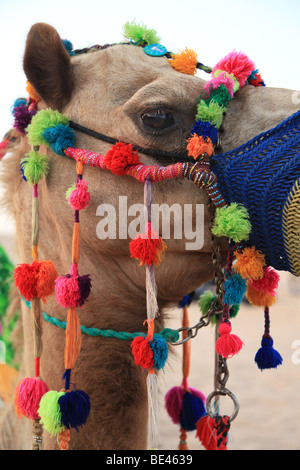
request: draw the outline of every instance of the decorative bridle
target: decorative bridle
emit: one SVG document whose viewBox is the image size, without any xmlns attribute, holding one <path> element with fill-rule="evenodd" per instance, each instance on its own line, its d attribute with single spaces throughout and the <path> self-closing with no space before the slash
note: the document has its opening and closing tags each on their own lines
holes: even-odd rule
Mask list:
<svg viewBox="0 0 300 470">
<path fill-rule="evenodd" d="M 16 128 L 27 136 L 32 149 L 21 161 L 21 175 L 33 188 L 32 221 L 32 264 L 18 264 L 14 274 L 14 280 L 22 298 L 31 309 L 35 327 L 34 334 L 35 376 L 20 381 L 15 392 L 15 407 L 18 415 L 30 418 L 34 424 L 34 448 L 42 448 L 42 425 L 52 435 L 57 436 L 60 449 L 69 449 L 70 428 L 78 428 L 86 423 L 91 406 L 89 396 L 80 389 L 71 390 L 71 373 L 80 352 L 82 331 L 86 334 L 132 340 L 131 346 L 135 364 L 148 372 L 147 381 L 150 410 L 150 428 L 151 448 L 157 448 L 157 370 L 163 369 L 168 356 L 168 344 L 183 344 L 185 364 L 182 385 L 171 389 L 166 398 L 166 407 L 173 421 L 180 424 L 181 432 L 180 449 L 186 449 L 186 431 L 197 428 L 197 436 L 206 448 L 227 449 L 227 435 L 230 425 L 238 411 L 238 403 L 235 396 L 226 387 L 228 376 L 227 359 L 238 353 L 242 347 L 242 341 L 231 332 L 231 314 L 233 307 L 239 305 L 246 290 L 251 291 L 248 299 L 265 307 L 266 325 L 262 347 L 257 362 L 261 369 L 271 367 L 264 357 L 273 355 L 272 368 L 281 363 L 281 357 L 271 346 L 268 311 L 273 301 L 279 278 L 276 272 L 265 264 L 265 256 L 248 242 L 251 226 L 247 209 L 238 203 L 227 204 L 219 190 L 216 176 L 210 165 L 224 113 L 235 92 L 244 85 L 265 86 L 253 62 L 243 53 L 232 52 L 211 69 L 198 62 L 196 54 L 188 49 L 174 55 L 160 45 L 153 31 L 131 23 L 126 25 L 124 37 L 130 37 L 132 45 L 142 46 L 148 55 L 165 57 L 176 71 L 193 75 L 198 68 L 211 74 L 204 88 L 205 96 L 198 99 L 196 119 L 187 142 L 187 153 L 183 154 L 151 149 L 142 149 L 96 132 L 70 120 L 67 116 L 49 108 L 37 112 L 38 95 L 29 82 L 27 88 L 30 98 L 16 102 L 13 111 Z M 85 209 L 90 201 L 88 183 L 83 177 L 85 165 L 110 171 L 116 175 L 127 175 L 144 184 L 145 232 L 130 241 L 131 257 L 138 260 L 146 271 L 147 334 L 140 332 L 132 334 L 107 330 L 88 329 L 80 325 L 76 310 L 83 306 L 91 291 L 92 283 L 89 274 L 79 274 L 80 249 L 80 211 Z M 153 228 L 151 221 L 152 183 L 176 178 L 187 178 L 207 193 L 210 199 L 213 257 L 217 295 L 204 297 L 201 304 L 202 316 L 194 327 L 189 326 L 186 309 L 189 301 L 183 301 L 184 317 L 182 327 L 177 330 L 165 329 L 155 333 L 155 320 L 158 312 L 155 268 L 164 258 L 166 244 Z M 76 182 L 66 193 L 67 200 L 74 211 L 74 221 L 72 245 L 72 264 L 68 274 L 58 276 L 52 261 L 40 261 L 38 254 L 39 224 L 38 183 L 49 171 L 49 158 L 39 152 L 40 145 L 46 145 L 56 154 L 74 159 L 76 163 Z M 195 337 L 199 329 L 208 324 L 217 316 L 216 354 L 218 359 L 215 389 L 206 400 L 206 411 L 204 406 L 205 396 L 188 386 L 189 339 Z M 41 318 L 66 330 L 64 388 L 59 391 L 50 391 L 40 375 L 40 359 L 42 352 Z M 75 130 L 113 144 L 105 155 L 75 147 Z M 41 311 L 41 301 L 55 292 L 59 304 L 68 310 L 67 322 L 61 322 Z M 231 417 L 213 413 L 211 403 L 222 395 L 228 395 L 234 401 L 234 410 Z M 140 162 L 139 153 L 170 159 L 175 163 L 168 165 L 145 165 Z M 223 272 L 218 237 L 228 237 L 230 247 L 225 272 Z M 88 50 L 74 51 L 69 42 L 63 41 L 70 55 L 84 53 Z M 192 419 L 188 419 L 190 409 L 197 410 Z M 104 49 L 108 46 L 94 46 L 89 51 Z"/>
</svg>

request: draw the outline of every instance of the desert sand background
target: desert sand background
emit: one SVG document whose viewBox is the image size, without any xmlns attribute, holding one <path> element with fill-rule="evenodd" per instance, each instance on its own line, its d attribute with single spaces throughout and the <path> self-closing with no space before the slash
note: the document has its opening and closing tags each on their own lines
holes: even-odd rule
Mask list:
<svg viewBox="0 0 300 470">
<path fill-rule="evenodd" d="M 259 347 L 264 328 L 264 310 L 243 303 L 237 317 L 232 320 L 233 332 L 243 340 L 244 346 L 240 353 L 227 361 L 230 375 L 226 386 L 233 392 L 238 399 L 240 406 L 239 414 L 231 425 L 228 444 L 229 450 L 300 450 L 300 406 L 299 401 L 300 379 L 300 280 L 287 273 L 280 272 L 281 278 L 276 304 L 270 309 L 271 331 L 275 347 L 283 357 L 283 364 L 274 370 L 260 371 L 254 361 L 255 353 Z M 200 390 L 206 395 L 213 391 L 214 369 L 214 344 L 215 332 L 214 327 L 209 325 L 199 331 L 197 336 L 192 340 L 189 385 Z M 182 379 L 181 362 L 182 346 L 176 346 L 159 378 L 161 390 L 160 394 L 159 429 L 159 450 L 177 450 L 179 439 L 179 427 L 173 424 L 164 407 L 164 395 L 172 386 L 180 385 Z M 7 251 L 15 263 L 18 259 L 14 246 L 13 225 L 8 221 L 0 228 L 0 243 Z M 175 308 L 169 312 L 170 319 L 166 326 L 177 329 L 181 326 L 182 309 Z M 201 316 L 197 301 L 193 301 L 189 308 L 190 326 L 196 324 Z M 188 432 L 189 450 L 199 450 L 203 449 L 194 432 Z M 232 401 L 228 398 L 221 398 L 221 414 L 232 414 Z"/>
</svg>

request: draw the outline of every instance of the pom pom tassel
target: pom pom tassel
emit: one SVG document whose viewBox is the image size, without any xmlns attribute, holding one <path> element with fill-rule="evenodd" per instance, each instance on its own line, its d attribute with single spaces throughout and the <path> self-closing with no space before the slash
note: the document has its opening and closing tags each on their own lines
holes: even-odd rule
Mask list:
<svg viewBox="0 0 300 470">
<path fill-rule="evenodd" d="M 217 450 L 217 436 L 216 431 L 214 425 L 214 420 L 207 414 L 200 418 L 196 424 L 197 431 L 196 436 L 206 450 Z"/>
<path fill-rule="evenodd" d="M 258 367 L 262 371 L 266 369 L 270 369 L 275 368 L 282 364 L 283 360 L 279 352 L 273 348 L 273 339 L 269 336 L 263 336 L 261 343 L 261 348 L 257 352 L 255 356 L 255 361 Z"/>
<path fill-rule="evenodd" d="M 217 353 L 225 358 L 229 358 L 237 354 L 242 349 L 243 343 L 239 337 L 231 333 L 232 329 L 231 324 L 227 321 L 223 321 L 219 327 L 219 332 L 220 336 L 216 342 L 216 349 Z"/>
<path fill-rule="evenodd" d="M 157 266 L 160 264 L 164 257 L 164 253 L 166 249 L 166 245 L 162 239 L 152 227 L 151 223 L 149 222 L 146 228 L 146 233 L 137 236 L 131 240 L 130 245 L 130 249 L 131 257 L 140 260 L 140 265 Z"/>
<path fill-rule="evenodd" d="M 16 413 L 19 418 L 22 416 L 32 419 L 39 419 L 40 417 L 38 413 L 40 402 L 45 393 L 49 391 L 47 384 L 39 377 L 30 377 L 22 380 L 18 383 L 15 390 L 14 399 L 14 404 Z"/>
</svg>

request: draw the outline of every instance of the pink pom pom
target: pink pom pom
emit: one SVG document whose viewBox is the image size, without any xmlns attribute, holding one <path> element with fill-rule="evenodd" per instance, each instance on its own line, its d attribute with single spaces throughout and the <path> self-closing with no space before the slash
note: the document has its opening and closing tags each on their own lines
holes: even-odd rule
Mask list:
<svg viewBox="0 0 300 470">
<path fill-rule="evenodd" d="M 68 200 L 70 204 L 74 210 L 81 210 L 83 209 L 89 204 L 90 200 L 90 193 L 87 191 L 88 187 L 88 182 L 82 179 L 75 184 L 75 189 L 71 192 L 69 197 Z"/>
<path fill-rule="evenodd" d="M 225 358 L 229 358 L 233 356 L 238 353 L 242 349 L 243 343 L 239 337 L 231 333 L 232 328 L 229 322 L 222 322 L 219 327 L 219 332 L 220 336 L 216 343 L 216 349 L 217 353 Z"/>
<path fill-rule="evenodd" d="M 186 392 L 186 390 L 181 386 L 174 386 L 166 393 L 165 398 L 165 407 L 170 417 L 175 424 L 179 424 L 180 422 L 180 414 L 182 407 L 183 397 Z"/>
<path fill-rule="evenodd" d="M 222 84 L 226 87 L 231 96 L 233 97 L 234 93 L 233 88 L 234 90 L 234 81 L 231 77 L 230 78 L 226 72 L 222 72 L 216 77 L 214 77 L 204 85 L 204 89 L 206 92 L 210 92 L 211 87 L 214 89 L 218 87 Z"/>
<path fill-rule="evenodd" d="M 263 269 L 264 273 L 263 277 L 259 279 L 255 280 L 252 281 L 249 285 L 254 289 L 261 292 L 275 296 L 276 295 L 275 291 L 278 287 L 279 282 L 280 278 L 279 274 L 273 269 L 270 267 L 264 267 Z"/>
<path fill-rule="evenodd" d="M 38 377 L 36 378 L 30 377 L 32 378 L 26 378 L 20 381 L 17 386 L 15 391 L 14 400 L 15 410 L 19 418 L 23 415 L 28 418 L 35 419 L 41 419 L 37 412 L 39 407 L 40 401 L 43 395 L 49 391 L 49 389 L 46 383 Z"/>
<path fill-rule="evenodd" d="M 74 308 L 78 305 L 80 298 L 80 292 L 78 282 L 76 277 L 72 277 L 69 273 L 68 275 L 60 276 L 56 279 L 55 284 L 55 288 L 56 298 L 58 302 L 62 307 L 67 308 Z"/>
<path fill-rule="evenodd" d="M 217 70 L 225 71 L 233 74 L 235 78 L 239 81 L 240 87 L 244 86 L 248 77 L 250 76 L 253 70 L 255 70 L 255 64 L 242 52 L 238 52 L 234 51 L 230 53 L 216 64 L 212 71 L 213 73 Z"/>
</svg>

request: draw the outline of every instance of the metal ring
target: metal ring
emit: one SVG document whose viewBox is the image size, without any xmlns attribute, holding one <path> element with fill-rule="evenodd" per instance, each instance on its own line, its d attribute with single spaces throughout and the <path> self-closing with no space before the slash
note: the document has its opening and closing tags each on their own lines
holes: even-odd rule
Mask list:
<svg viewBox="0 0 300 470">
<path fill-rule="evenodd" d="M 237 399 L 235 395 L 228 389 L 224 388 L 223 390 L 216 390 L 211 393 L 210 394 L 207 398 L 206 403 L 206 408 L 207 412 L 212 419 L 215 415 L 212 413 L 211 406 L 211 402 L 214 397 L 219 395 L 224 396 L 229 396 L 232 400 L 234 404 L 234 409 L 232 414 L 229 419 L 231 423 L 234 419 L 235 419 L 239 411 L 239 404 Z"/>
</svg>

